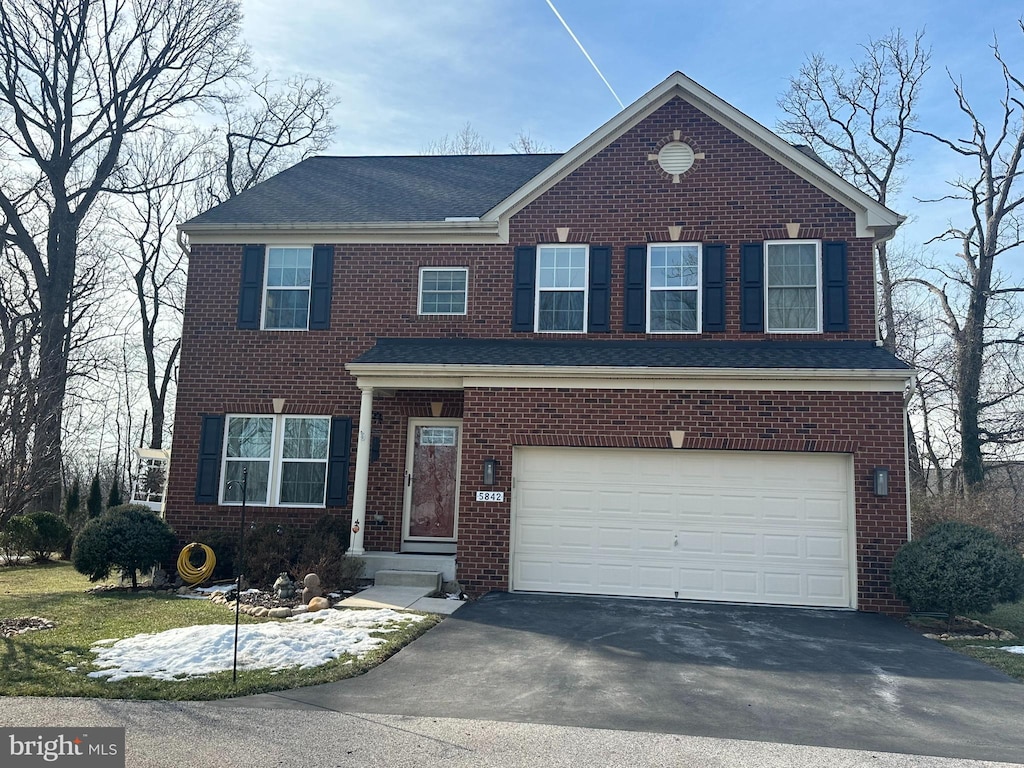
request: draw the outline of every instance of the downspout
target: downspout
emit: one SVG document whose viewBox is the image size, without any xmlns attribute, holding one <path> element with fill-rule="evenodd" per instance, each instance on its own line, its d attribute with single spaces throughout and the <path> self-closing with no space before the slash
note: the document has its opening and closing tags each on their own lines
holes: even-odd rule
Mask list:
<svg viewBox="0 0 1024 768">
<path fill-rule="evenodd" d="M 909 422 L 909 405 L 916 391 L 916 375 L 912 373 L 910 377 L 904 394 L 903 407 L 904 457 L 906 506 L 907 514 L 907 537 L 908 541 L 912 540 L 911 489 L 909 459 L 910 455 L 909 440 L 909 432 L 907 426 Z"/>
</svg>

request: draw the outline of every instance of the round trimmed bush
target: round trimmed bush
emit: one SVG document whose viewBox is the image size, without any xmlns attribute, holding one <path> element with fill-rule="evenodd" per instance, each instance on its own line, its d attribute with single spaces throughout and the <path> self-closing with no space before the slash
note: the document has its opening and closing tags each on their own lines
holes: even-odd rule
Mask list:
<svg viewBox="0 0 1024 768">
<path fill-rule="evenodd" d="M 107 578 L 113 570 L 118 569 L 131 575 L 133 590 L 137 589 L 137 571 L 149 569 L 172 558 L 176 542 L 175 534 L 162 518 L 145 506 L 128 504 L 112 508 L 87 523 L 76 539 L 72 551 L 72 563 L 76 570 L 95 581 Z"/>
<path fill-rule="evenodd" d="M 18 515 L 9 519 L 0 531 L 0 548 L 8 565 L 16 564 L 31 551 L 33 544 L 37 538 L 38 532 L 35 522 L 28 515 Z"/>
<path fill-rule="evenodd" d="M 934 526 L 922 537 L 903 545 L 894 559 L 891 572 L 891 582 L 894 593 L 909 604 L 914 611 L 943 611 L 950 617 L 963 613 L 986 613 L 999 603 L 1017 601 L 1024 593 L 1024 558 L 990 532 L 979 527 L 957 522 L 945 522 Z"/>
<path fill-rule="evenodd" d="M 53 513 L 46 511 L 35 511 L 26 516 L 36 525 L 36 533 L 30 548 L 33 558 L 37 562 L 43 562 L 48 561 L 52 552 L 63 552 L 66 543 L 73 533 L 65 521 Z"/>
</svg>

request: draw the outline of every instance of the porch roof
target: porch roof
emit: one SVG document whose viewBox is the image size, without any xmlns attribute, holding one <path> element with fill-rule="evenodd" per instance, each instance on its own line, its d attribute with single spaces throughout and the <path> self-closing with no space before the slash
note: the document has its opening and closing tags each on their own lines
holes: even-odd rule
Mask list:
<svg viewBox="0 0 1024 768">
<path fill-rule="evenodd" d="M 753 342 L 581 340 L 380 338 L 375 345 L 350 363 L 354 372 L 364 366 L 446 366 L 551 367 L 691 369 L 770 369 L 848 371 L 892 371 L 908 375 L 912 372 L 908 365 L 874 343 L 857 341 L 815 342 L 763 340 Z"/>
</svg>

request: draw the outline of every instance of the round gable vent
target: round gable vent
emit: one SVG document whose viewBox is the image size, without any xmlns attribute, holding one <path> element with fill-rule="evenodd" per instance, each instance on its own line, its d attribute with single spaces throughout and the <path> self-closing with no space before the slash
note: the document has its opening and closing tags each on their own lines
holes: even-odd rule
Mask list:
<svg viewBox="0 0 1024 768">
<path fill-rule="evenodd" d="M 658 163 L 665 172 L 673 176 L 681 175 L 691 168 L 694 161 L 694 152 L 688 144 L 678 141 L 674 141 L 665 145 L 658 153 Z"/>
</svg>

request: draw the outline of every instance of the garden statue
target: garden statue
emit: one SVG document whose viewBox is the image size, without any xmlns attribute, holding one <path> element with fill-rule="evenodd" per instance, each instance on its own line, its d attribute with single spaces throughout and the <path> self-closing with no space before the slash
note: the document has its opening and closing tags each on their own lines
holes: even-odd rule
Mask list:
<svg viewBox="0 0 1024 768">
<path fill-rule="evenodd" d="M 273 588 L 276 598 L 280 600 L 287 600 L 293 598 L 296 592 L 296 586 L 289 577 L 287 572 L 281 572 L 279 576 L 273 584 Z"/>
<path fill-rule="evenodd" d="M 311 573 L 306 575 L 303 581 L 304 587 L 302 594 L 302 603 L 308 605 L 311 598 L 323 596 L 318 575 L 314 573 Z"/>
</svg>

